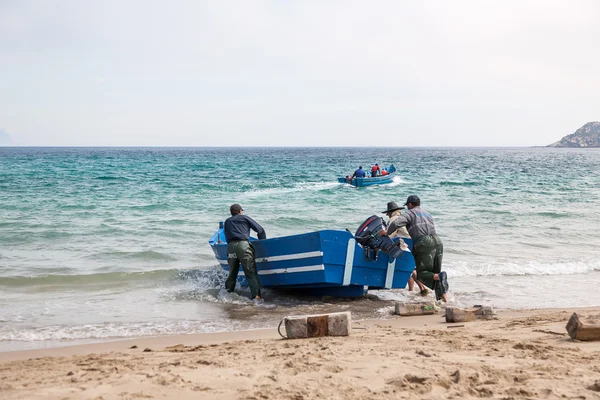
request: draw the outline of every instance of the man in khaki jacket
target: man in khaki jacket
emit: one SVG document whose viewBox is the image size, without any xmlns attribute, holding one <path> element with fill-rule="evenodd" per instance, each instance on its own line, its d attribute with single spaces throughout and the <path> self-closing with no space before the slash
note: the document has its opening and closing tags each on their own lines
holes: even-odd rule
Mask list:
<svg viewBox="0 0 600 400">
<path fill-rule="evenodd" d="M 406 227 L 414 243 L 412 250 L 416 265 L 417 279 L 426 286 L 434 290 L 436 295 L 437 300 L 447 301 L 447 294 L 449 287 L 446 271 L 442 271 L 443 248 L 443 244 L 437 233 L 436 227 L 432 215 L 420 207 L 420 198 L 416 195 L 410 195 L 405 204 L 409 210 L 404 214 L 398 217 L 386 229 L 379 232 L 379 236 L 383 236 L 388 235 L 394 232 L 400 227 Z"/>
</svg>

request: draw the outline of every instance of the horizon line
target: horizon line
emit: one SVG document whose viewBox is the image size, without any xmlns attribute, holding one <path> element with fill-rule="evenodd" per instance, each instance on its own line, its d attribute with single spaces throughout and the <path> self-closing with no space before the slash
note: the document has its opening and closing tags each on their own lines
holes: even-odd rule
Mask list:
<svg viewBox="0 0 600 400">
<path fill-rule="evenodd" d="M 285 145 L 277 146 L 219 146 L 175 145 L 0 145 L 0 148 L 275 148 L 362 148 L 384 148 L 388 149 L 393 148 L 445 148 L 559 148 L 547 145 L 475 145 L 453 146 L 425 146 L 427 145 L 419 146 L 289 146 Z"/>
</svg>

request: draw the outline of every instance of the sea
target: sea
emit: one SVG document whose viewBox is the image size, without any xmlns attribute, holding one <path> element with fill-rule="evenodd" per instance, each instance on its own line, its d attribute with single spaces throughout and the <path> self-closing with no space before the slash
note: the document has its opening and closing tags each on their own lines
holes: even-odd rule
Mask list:
<svg viewBox="0 0 600 400">
<path fill-rule="evenodd" d="M 263 226 L 269 238 L 326 229 L 349 229 L 352 233 L 369 215 L 380 215 L 390 200 L 403 204 L 409 194 L 418 194 L 424 208 L 433 215 L 444 246 L 443 269 L 448 272 L 450 303 L 462 306 L 481 304 L 510 309 L 600 306 L 600 149 L 514 148 L 70 148 L 0 147 L 0 351 L 32 349 L 146 336 L 256 329 L 276 326 L 287 315 L 351 310 L 354 319 L 392 318 L 394 301 L 414 301 L 418 295 L 404 289 L 372 291 L 361 299 L 346 299 L 305 297 L 265 290 L 263 303 L 250 302 L 247 287 L 228 295 L 224 289 L 225 277 L 207 241 L 228 216 L 231 203 L 241 203 L 246 213 Z M 392 184 L 360 188 L 338 183 L 336 177 L 350 174 L 361 165 L 368 168 L 375 163 L 385 166 L 393 163 L 399 171 Z"/>
</svg>

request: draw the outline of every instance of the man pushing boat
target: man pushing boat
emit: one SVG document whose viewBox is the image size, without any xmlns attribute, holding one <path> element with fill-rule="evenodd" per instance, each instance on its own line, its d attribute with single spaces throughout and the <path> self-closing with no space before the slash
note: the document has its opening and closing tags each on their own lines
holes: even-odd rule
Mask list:
<svg viewBox="0 0 600 400">
<path fill-rule="evenodd" d="M 443 245 L 441 239 L 438 237 L 433 219 L 430 213 L 420 207 L 420 200 L 418 196 L 414 195 L 410 195 L 404 205 L 409 209 L 404 215 L 399 216 L 390 223 L 387 229 L 379 231 L 379 236 L 383 236 L 390 235 L 398 229 L 405 226 L 414 242 L 413 253 L 416 265 L 417 276 L 417 280 L 435 291 L 437 300 L 441 299 L 445 302 L 447 301 L 446 294 L 448 290 L 448 285 L 446 272 L 441 271 L 443 252 Z"/>
<path fill-rule="evenodd" d="M 406 208 L 403 206 L 398 206 L 396 202 L 387 202 L 387 210 L 381 212 L 388 216 L 388 225 L 389 225 L 402 215 L 402 210 Z M 411 237 L 410 236 L 405 226 L 401 226 L 395 231 L 388 233 L 388 236 L 391 240 L 398 236 L 398 244 L 403 251 L 408 249 L 408 245 L 404 242 L 403 238 Z M 409 292 L 414 290 L 415 283 L 418 285 L 421 295 L 426 296 L 429 292 L 421 282 L 417 280 L 416 270 L 412 272 L 408 282 Z"/>
<path fill-rule="evenodd" d="M 239 265 L 241 262 L 251 293 L 251 298 L 257 300 L 261 300 L 260 283 L 256 269 L 255 254 L 255 250 L 249 240 L 250 236 L 250 229 L 254 230 L 257 234 L 259 240 L 266 239 L 266 235 L 265 231 L 258 223 L 248 216 L 243 215 L 243 209 L 240 204 L 232 204 L 230 208 L 231 217 L 224 222 L 224 232 L 227 243 L 227 260 L 229 267 L 229 274 L 225 284 L 227 292 L 233 292 L 235 288 L 239 269 Z"/>
</svg>

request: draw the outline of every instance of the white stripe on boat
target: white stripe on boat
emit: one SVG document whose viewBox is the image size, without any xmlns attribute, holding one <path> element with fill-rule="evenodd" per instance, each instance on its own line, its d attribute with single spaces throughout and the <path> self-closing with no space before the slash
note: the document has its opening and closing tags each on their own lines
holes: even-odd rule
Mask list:
<svg viewBox="0 0 600 400">
<path fill-rule="evenodd" d="M 385 288 L 391 289 L 393 280 L 393 279 L 396 260 L 395 258 L 388 262 L 386 278 L 385 283 Z"/>
<path fill-rule="evenodd" d="M 261 275 L 277 274 L 286 273 L 306 272 L 313 271 L 318 271 L 326 269 L 323 264 L 318 265 L 298 267 L 284 268 L 275 269 L 259 270 L 257 274 Z"/>
<path fill-rule="evenodd" d="M 296 273 L 303 272 L 320 271 L 325 269 L 323 264 L 320 265 L 307 266 L 284 268 L 275 269 L 259 270 L 258 273 L 260 275 L 280 274 L 285 273 Z M 245 276 L 243 271 L 243 267 L 240 266 L 240 269 L 237 276 Z"/>
<path fill-rule="evenodd" d="M 277 256 L 273 256 L 269 257 L 259 258 L 255 260 L 256 263 L 263 262 L 270 262 L 290 260 L 301 259 L 315 257 L 323 256 L 323 251 L 314 251 L 312 252 L 299 253 Z M 218 263 L 222 265 L 228 265 L 227 260 L 217 259 Z"/>
<path fill-rule="evenodd" d="M 261 258 L 256 259 L 256 263 L 263 262 L 273 262 L 278 261 L 291 260 L 307 258 L 323 256 L 323 251 L 313 251 L 311 252 L 299 253 L 276 256 L 273 256 Z"/>
<path fill-rule="evenodd" d="M 355 240 L 356 239 L 352 238 L 348 240 L 346 259 L 345 262 L 345 266 L 343 280 L 343 286 L 347 286 L 350 284 L 353 266 L 355 247 Z"/>
</svg>

